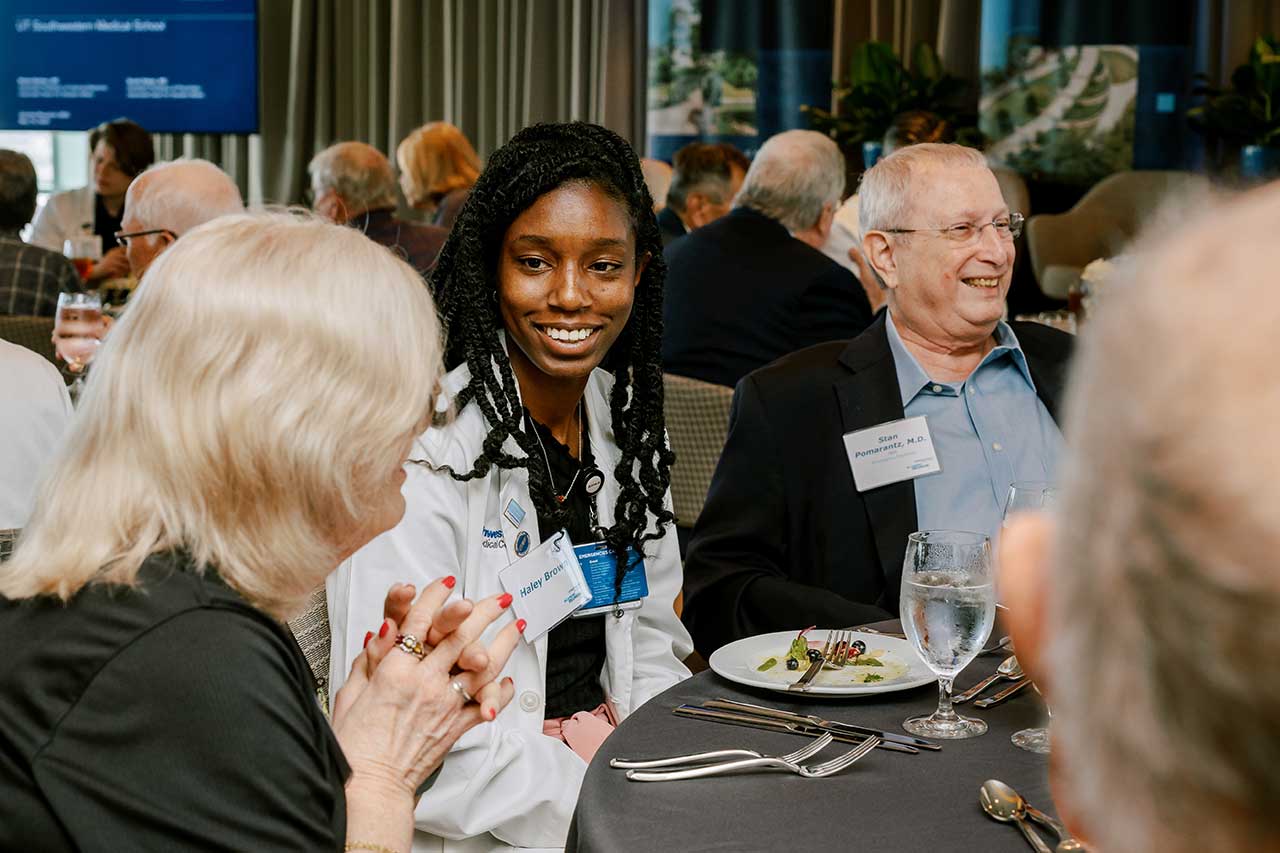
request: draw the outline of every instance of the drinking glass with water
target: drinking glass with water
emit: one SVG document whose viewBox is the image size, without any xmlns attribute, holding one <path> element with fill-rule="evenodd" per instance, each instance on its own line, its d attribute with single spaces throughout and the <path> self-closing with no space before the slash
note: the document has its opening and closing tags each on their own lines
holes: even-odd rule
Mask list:
<svg viewBox="0 0 1280 853">
<path fill-rule="evenodd" d="M 952 709 L 951 694 L 954 677 L 980 652 L 991 632 L 994 620 L 995 604 L 990 541 L 986 535 L 964 531 L 932 530 L 915 532 L 909 535 L 901 582 L 900 611 L 904 631 L 923 661 L 939 677 L 939 704 L 934 714 L 909 718 L 903 724 L 904 730 L 919 736 L 943 739 L 962 739 L 986 733 L 986 722 L 960 716 Z"/>
</svg>

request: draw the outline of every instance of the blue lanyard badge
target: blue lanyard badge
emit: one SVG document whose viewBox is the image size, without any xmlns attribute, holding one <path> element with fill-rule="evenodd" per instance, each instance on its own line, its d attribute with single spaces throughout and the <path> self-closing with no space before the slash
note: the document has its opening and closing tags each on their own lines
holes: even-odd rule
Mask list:
<svg viewBox="0 0 1280 853">
<path fill-rule="evenodd" d="M 643 558 L 630 546 L 627 551 L 628 567 L 623 579 L 621 593 L 617 592 L 616 581 L 617 562 L 613 553 L 603 541 L 575 546 L 574 551 L 591 593 L 589 605 L 572 614 L 576 618 L 640 607 L 648 594 L 647 579 Z"/>
</svg>

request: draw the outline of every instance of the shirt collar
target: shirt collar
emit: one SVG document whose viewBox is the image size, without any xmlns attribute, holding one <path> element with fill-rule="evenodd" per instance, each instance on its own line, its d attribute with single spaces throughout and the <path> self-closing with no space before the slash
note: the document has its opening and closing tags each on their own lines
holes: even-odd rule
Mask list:
<svg viewBox="0 0 1280 853">
<path fill-rule="evenodd" d="M 922 389 L 934 383 L 901 339 L 893 319 L 892 311 L 886 311 L 886 328 L 889 345 L 894 359 L 902 404 L 905 408 Z M 996 347 L 985 357 L 974 372 L 1000 358 L 1007 357 L 1011 359 L 1031 389 L 1035 392 L 1035 385 L 1019 342 L 1011 327 L 1005 321 L 1000 321 L 995 330 Z"/>
</svg>

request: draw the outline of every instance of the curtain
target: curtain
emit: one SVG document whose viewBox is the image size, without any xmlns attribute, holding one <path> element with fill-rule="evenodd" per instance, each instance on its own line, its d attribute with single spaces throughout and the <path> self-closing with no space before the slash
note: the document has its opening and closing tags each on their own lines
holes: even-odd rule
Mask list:
<svg viewBox="0 0 1280 853">
<path fill-rule="evenodd" d="M 1246 62 L 1255 39 L 1259 36 L 1280 37 L 1280 5 L 1272 0 L 1198 0 L 1196 12 L 1195 66 L 1197 71 L 1207 74 L 1214 83 L 1224 85 L 1229 83 L 1231 73 L 1237 66 Z"/>
<path fill-rule="evenodd" d="M 889 43 L 909 68 L 913 46 L 922 41 L 930 43 L 937 52 L 945 70 L 965 80 L 977 81 L 979 74 L 981 19 L 981 0 L 835 0 L 835 18 L 833 54 L 833 80 L 840 81 L 846 78 L 850 51 L 856 43 L 873 40 Z M 833 95 L 832 109 L 837 106 Z"/>
<path fill-rule="evenodd" d="M 638 146 L 644 139 L 644 69 L 647 7 L 645 0 L 273 0 L 259 4 L 260 134 L 253 136 L 163 135 L 158 138 L 158 157 L 200 156 L 219 164 L 236 179 L 250 204 L 299 202 L 306 186 L 308 161 L 317 151 L 337 141 L 361 140 L 392 156 L 399 141 L 412 129 L 430 120 L 447 120 L 459 126 L 484 157 L 523 126 L 540 121 L 586 120 L 604 124 Z"/>
</svg>

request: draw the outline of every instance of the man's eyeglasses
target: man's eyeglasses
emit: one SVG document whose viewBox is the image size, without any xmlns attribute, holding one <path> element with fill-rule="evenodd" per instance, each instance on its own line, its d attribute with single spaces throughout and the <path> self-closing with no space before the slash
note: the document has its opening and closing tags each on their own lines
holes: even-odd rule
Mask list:
<svg viewBox="0 0 1280 853">
<path fill-rule="evenodd" d="M 126 249 L 128 248 L 129 241 L 136 238 L 158 234 L 167 234 L 173 240 L 177 240 L 178 236 L 173 230 L 161 228 L 127 233 L 123 232 L 115 232 L 113 235 L 118 245 Z"/>
<path fill-rule="evenodd" d="M 889 233 L 900 234 L 924 232 L 940 234 L 953 243 L 960 245 L 967 245 L 975 243 L 979 240 L 983 229 L 991 226 L 1000 240 L 1013 241 L 1022 233 L 1024 222 L 1023 214 L 1013 213 L 984 224 L 962 223 L 943 228 L 891 229 L 874 229 Z"/>
</svg>

